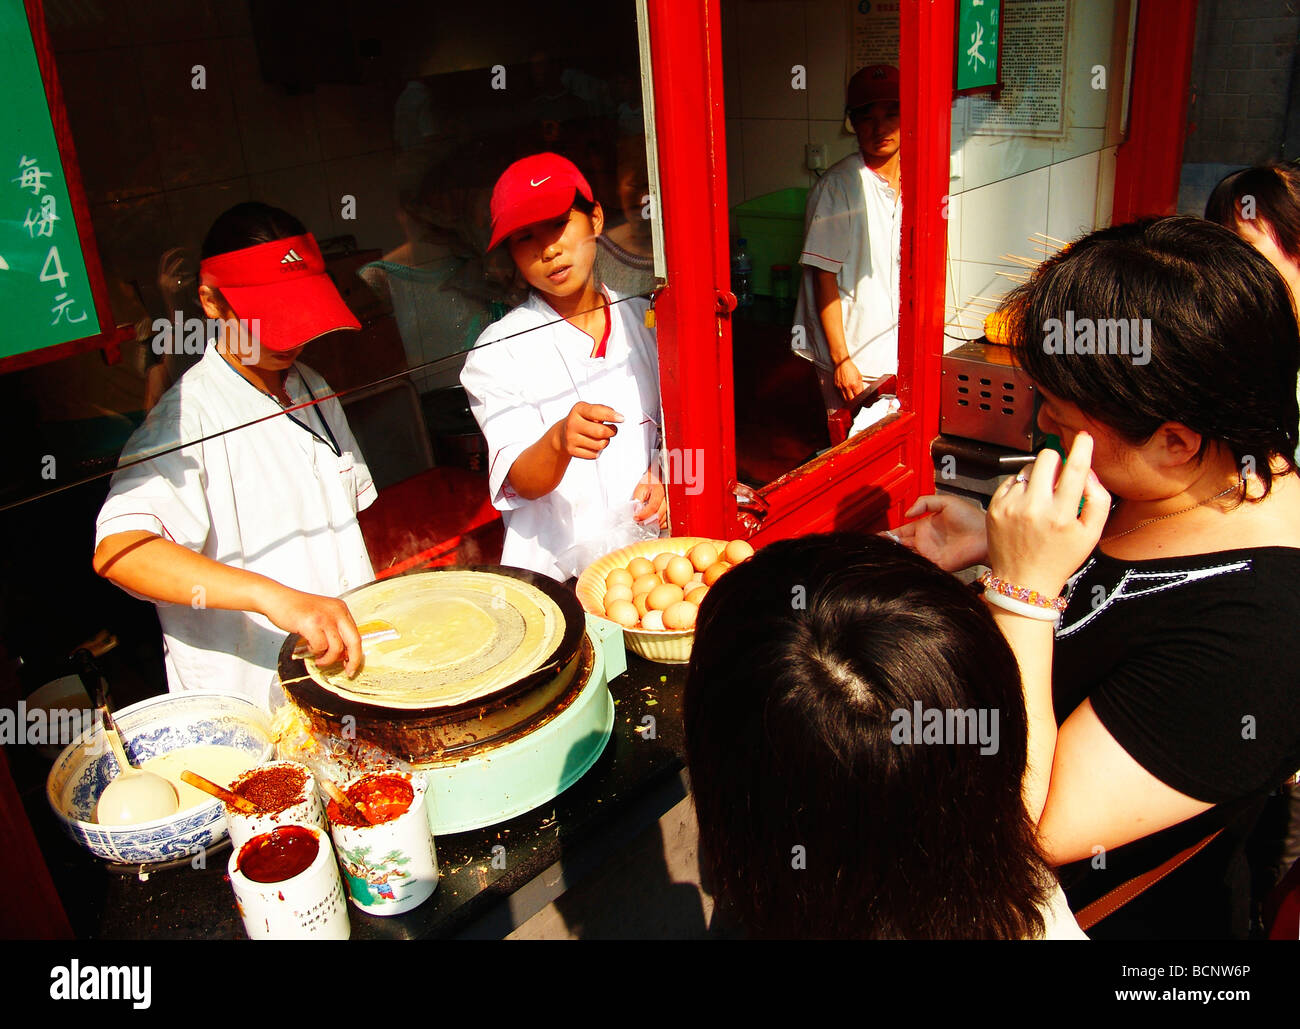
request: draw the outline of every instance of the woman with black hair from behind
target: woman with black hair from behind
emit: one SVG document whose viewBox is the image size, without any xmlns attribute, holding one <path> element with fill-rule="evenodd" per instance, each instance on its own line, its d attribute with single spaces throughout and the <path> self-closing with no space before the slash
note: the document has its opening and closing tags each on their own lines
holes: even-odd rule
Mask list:
<svg viewBox="0 0 1300 1029">
<path fill-rule="evenodd" d="M 1036 843 L 1020 794 L 1026 767 L 1027 722 L 1016 661 L 981 601 L 955 579 L 903 547 L 877 538 L 838 534 L 773 543 L 719 579 L 701 606 L 685 692 L 686 750 L 700 830 L 700 860 L 704 881 L 720 905 L 714 923 L 754 938 L 1083 938 Z"/>
</svg>

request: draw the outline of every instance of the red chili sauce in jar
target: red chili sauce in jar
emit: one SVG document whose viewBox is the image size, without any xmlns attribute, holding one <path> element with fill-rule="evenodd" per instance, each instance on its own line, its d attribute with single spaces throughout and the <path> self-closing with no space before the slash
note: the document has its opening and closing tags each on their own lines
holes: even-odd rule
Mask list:
<svg viewBox="0 0 1300 1029">
<path fill-rule="evenodd" d="M 285 881 L 307 870 L 317 857 L 319 846 L 316 836 L 306 827 L 290 825 L 280 827 L 251 839 L 241 848 L 237 864 L 241 873 L 249 880 L 262 883 L 273 883 Z"/>
<path fill-rule="evenodd" d="M 411 784 L 405 777 L 390 773 L 376 773 L 364 776 L 346 790 L 347 798 L 361 810 L 371 825 L 382 824 L 397 818 L 408 811 L 414 799 L 414 790 Z M 331 822 L 352 827 L 362 827 L 363 823 L 350 818 L 332 799 L 327 806 L 327 815 Z"/>
</svg>

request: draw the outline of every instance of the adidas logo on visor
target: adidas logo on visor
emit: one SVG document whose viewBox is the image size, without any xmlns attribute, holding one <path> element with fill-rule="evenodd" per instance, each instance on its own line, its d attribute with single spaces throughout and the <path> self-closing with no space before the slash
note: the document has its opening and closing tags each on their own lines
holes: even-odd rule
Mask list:
<svg viewBox="0 0 1300 1029">
<path fill-rule="evenodd" d="M 305 258 L 298 255 L 295 249 L 291 248 L 282 258 L 280 262 L 282 265 L 287 264 L 291 264 L 305 261 Z"/>
</svg>

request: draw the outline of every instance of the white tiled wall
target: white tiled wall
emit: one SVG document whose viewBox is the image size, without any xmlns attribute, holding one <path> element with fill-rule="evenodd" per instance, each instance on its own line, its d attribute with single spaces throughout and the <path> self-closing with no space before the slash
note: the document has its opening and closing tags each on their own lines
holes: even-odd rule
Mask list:
<svg viewBox="0 0 1300 1029">
<path fill-rule="evenodd" d="M 721 7 L 728 156 L 728 200 L 730 207 L 777 189 L 811 186 L 816 178 L 805 167 L 805 145 L 813 141 L 827 145 L 827 166 L 853 151 L 856 141 L 843 127 L 843 92 L 846 74 L 848 8 L 844 0 L 723 0 Z M 795 66 L 804 68 L 804 89 L 793 88 Z"/>
<path fill-rule="evenodd" d="M 1114 177 L 1115 147 L 1111 147 L 962 192 L 950 199 L 947 308 L 948 336 L 946 351 L 960 345 L 961 339 L 975 337 L 990 306 L 973 298 L 999 298 L 1016 284 L 1003 273 L 1024 274 L 1028 269 L 1003 257 L 1008 254 L 1039 261 L 1046 255 L 1035 247 L 1034 233 L 1067 241 L 1110 223 Z"/>
</svg>

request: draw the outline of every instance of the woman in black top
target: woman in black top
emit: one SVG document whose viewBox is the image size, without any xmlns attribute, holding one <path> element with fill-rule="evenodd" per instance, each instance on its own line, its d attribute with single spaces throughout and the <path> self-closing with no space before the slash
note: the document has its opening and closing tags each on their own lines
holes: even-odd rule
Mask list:
<svg viewBox="0 0 1300 1029">
<path fill-rule="evenodd" d="M 1168 218 L 1106 229 L 1083 238 L 1044 264 L 1009 299 L 1018 359 L 1042 392 L 1039 427 L 1059 435 L 1071 453 L 1064 465 L 1052 451 L 997 489 L 986 516 L 952 497 L 924 497 L 909 514 L 926 514 L 898 531 L 901 540 L 950 569 L 986 561 L 1005 592 L 985 592 L 1019 662 L 1030 720 L 1030 768 L 1025 781 L 1025 805 L 1076 909 L 1221 829 L 1225 830 L 1186 863 L 1089 931 L 1091 936 L 1206 937 L 1246 934 L 1248 888 L 1241 848 L 1265 795 L 1300 765 L 1300 492 L 1295 463 L 1300 338 L 1286 285 L 1263 258 L 1233 234 L 1198 219 Z M 1055 632 L 1049 602 L 1060 593 L 1068 603 Z"/>
</svg>

